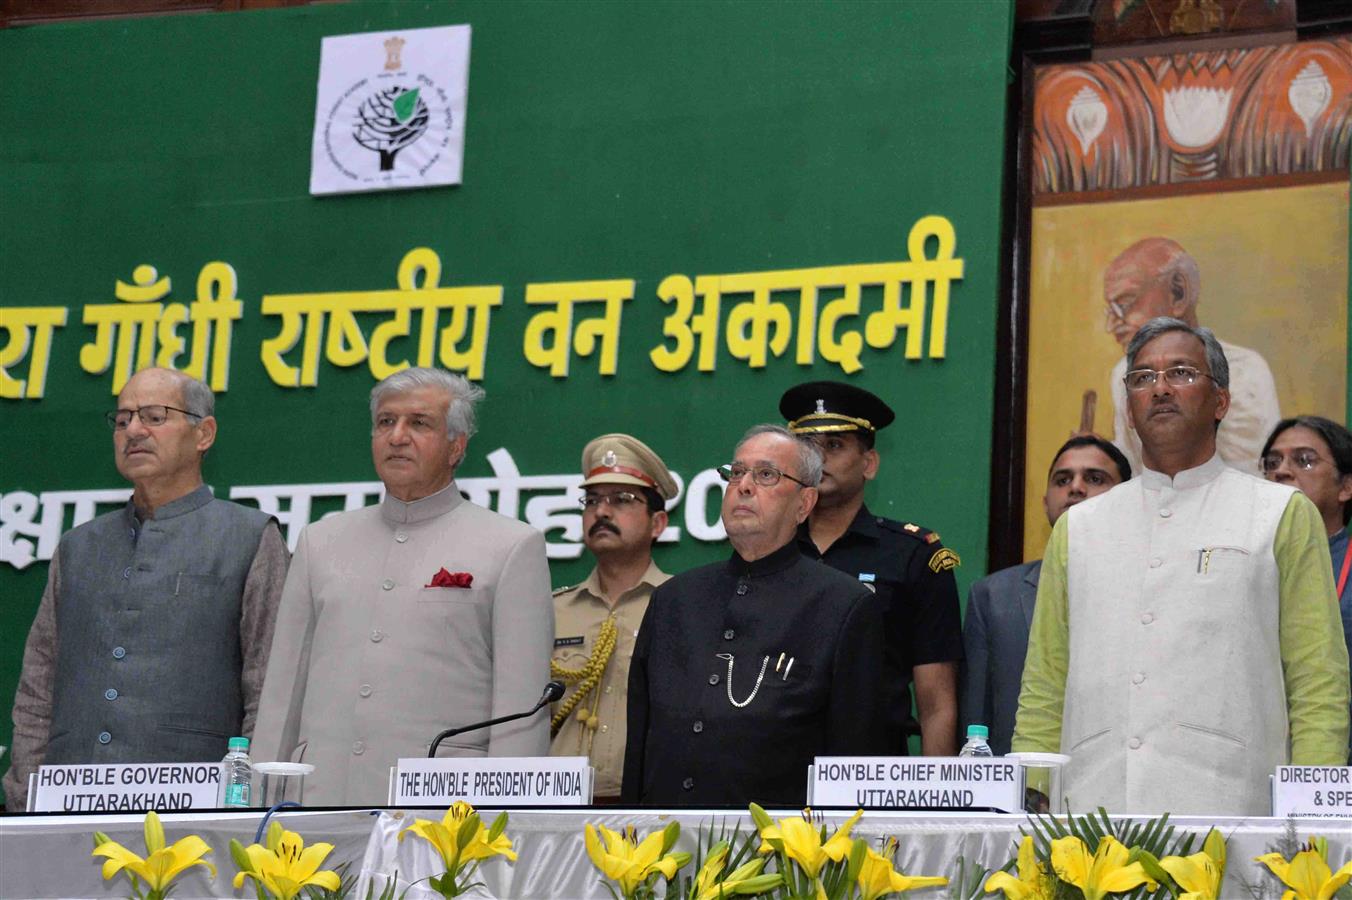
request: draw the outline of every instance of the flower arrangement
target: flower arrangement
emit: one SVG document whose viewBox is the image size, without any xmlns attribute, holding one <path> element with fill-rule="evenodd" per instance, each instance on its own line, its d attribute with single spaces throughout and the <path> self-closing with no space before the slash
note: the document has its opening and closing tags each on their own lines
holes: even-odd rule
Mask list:
<svg viewBox="0 0 1352 900">
<path fill-rule="evenodd" d="M 152 810 L 146 814 L 143 825 L 144 839 L 147 855 L 143 858 L 114 841 L 102 832 L 95 832 L 93 856 L 106 858 L 102 866 L 102 877 L 109 881 L 122 871 L 131 879 L 132 897 L 138 900 L 163 900 L 172 888 L 177 877 L 189 868 L 199 865 L 207 867 L 214 879 L 216 872 L 215 865 L 201 858 L 211 852 L 211 848 L 198 835 L 188 835 L 167 847 L 163 826 L 157 814 Z"/>
<path fill-rule="evenodd" d="M 275 819 L 269 826 L 265 846 L 255 843 L 245 848 L 238 840 L 230 840 L 230 853 L 239 871 L 232 882 L 236 890 L 244 885 L 246 878 L 253 878 L 259 900 L 264 900 L 265 893 L 276 900 L 294 900 L 306 886 L 316 886 L 332 892 L 341 889 L 340 876 L 334 871 L 318 869 L 333 849 L 332 843 L 316 843 L 307 848 L 301 835 L 284 829 Z"/>
<path fill-rule="evenodd" d="M 896 840 L 885 841 L 879 853 L 866 840 L 851 838 L 850 831 L 863 814 L 860 809 L 828 838 L 826 826 L 813 823 L 810 809 L 802 815 L 773 821 L 762 808 L 752 803 L 749 810 L 757 831 L 743 837 L 735 830 L 731 839 L 710 837 L 695 876 L 687 885 L 676 875 L 691 858 L 689 853 L 670 852 L 680 834 L 677 822 L 639 842 L 632 827 L 623 834 L 587 824 L 585 830 L 588 853 L 596 867 L 620 889 L 611 893 L 626 900 L 647 900 L 655 895 L 659 874 L 667 879 L 667 897 L 685 896 L 686 900 L 722 900 L 736 896 L 765 896 L 780 900 L 872 900 L 917 888 L 947 884 L 948 878 L 927 876 L 911 877 L 895 871 Z M 773 860 L 775 871 L 764 871 Z"/>
<path fill-rule="evenodd" d="M 1352 859 L 1335 872 L 1331 870 L 1328 860 L 1327 839 L 1315 837 L 1288 860 L 1279 853 L 1269 853 L 1255 858 L 1256 862 L 1263 864 L 1288 887 L 1281 900 L 1332 900 L 1352 878 Z"/>
<path fill-rule="evenodd" d="M 640 842 L 637 838 L 636 830 L 631 827 L 620 833 L 602 826 L 585 825 L 585 845 L 589 858 L 605 877 L 615 882 L 619 889 L 618 895 L 626 900 L 648 900 L 655 896 L 657 876 L 661 875 L 669 882 L 674 878 L 678 870 L 689 862 L 691 854 L 683 852 L 669 853 L 679 836 L 680 824 L 673 822 L 661 831 L 652 833 Z M 614 889 L 606 885 L 614 895 Z"/>
<path fill-rule="evenodd" d="M 508 819 L 505 812 L 500 813 L 489 828 L 485 828 L 478 813 L 467 803 L 458 800 L 447 811 L 440 822 L 419 819 L 398 834 L 401 842 L 409 832 L 427 841 L 436 849 L 446 867 L 442 874 L 427 878 L 430 887 L 445 898 L 454 898 L 483 883 L 472 881 L 482 861 L 500 855 L 514 862 L 517 858 L 510 839 L 504 834 Z"/>
</svg>

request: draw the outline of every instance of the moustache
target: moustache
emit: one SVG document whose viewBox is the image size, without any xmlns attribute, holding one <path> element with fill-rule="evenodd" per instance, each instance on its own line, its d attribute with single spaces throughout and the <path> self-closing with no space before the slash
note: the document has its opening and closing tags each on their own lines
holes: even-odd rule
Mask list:
<svg viewBox="0 0 1352 900">
<path fill-rule="evenodd" d="M 619 537 L 620 533 L 618 527 L 605 520 L 599 520 L 588 530 L 588 536 L 593 536 L 602 531 L 610 531 Z"/>
</svg>

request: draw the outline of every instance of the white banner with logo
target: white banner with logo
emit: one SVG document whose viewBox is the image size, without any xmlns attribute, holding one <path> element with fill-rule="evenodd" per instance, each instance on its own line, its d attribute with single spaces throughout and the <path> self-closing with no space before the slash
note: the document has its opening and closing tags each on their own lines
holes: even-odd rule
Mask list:
<svg viewBox="0 0 1352 900">
<path fill-rule="evenodd" d="M 459 25 L 325 37 L 322 44 L 313 141 L 310 193 L 315 195 L 334 194 L 460 184 L 462 176 L 471 26 Z"/>
</svg>

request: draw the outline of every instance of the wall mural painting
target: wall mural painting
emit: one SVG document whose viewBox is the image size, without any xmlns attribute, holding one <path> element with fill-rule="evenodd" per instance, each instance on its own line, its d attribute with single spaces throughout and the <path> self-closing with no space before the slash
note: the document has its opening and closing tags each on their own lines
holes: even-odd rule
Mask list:
<svg viewBox="0 0 1352 900">
<path fill-rule="evenodd" d="M 1032 137 L 1033 199 L 1025 489 L 1025 559 L 1039 558 L 1050 530 L 1040 502 L 1053 452 L 1073 431 L 1091 430 L 1116 442 L 1139 471 L 1141 446 L 1125 414 L 1123 350 L 1142 323 L 1168 313 L 1214 329 L 1231 362 L 1232 409 L 1219 434 L 1219 451 L 1229 464 L 1255 472 L 1260 447 L 1277 418 L 1306 412 L 1346 419 L 1348 375 L 1348 172 L 1352 130 L 1352 40 L 1343 39 L 1044 67 L 1036 73 Z"/>
</svg>

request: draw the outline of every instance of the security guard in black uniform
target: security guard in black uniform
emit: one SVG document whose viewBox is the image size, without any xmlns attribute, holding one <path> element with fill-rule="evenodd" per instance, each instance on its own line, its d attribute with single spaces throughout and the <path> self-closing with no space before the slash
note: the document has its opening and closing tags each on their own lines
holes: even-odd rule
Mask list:
<svg viewBox="0 0 1352 900">
<path fill-rule="evenodd" d="M 864 503 L 865 484 L 876 476 L 880 458 L 874 446 L 876 431 L 892 423 L 896 414 L 873 393 L 845 383 L 825 381 L 800 384 L 783 394 L 779 408 L 792 432 L 815 442 L 824 454 L 825 464 L 817 505 L 798 533 L 800 551 L 864 582 L 885 601 L 888 707 L 899 731 L 910 717 L 910 685 L 913 681 L 924 755 L 957 755 L 957 671 L 963 655 L 959 601 L 953 571 L 961 562 L 956 553 L 942 546 L 938 535 L 920 526 L 873 515 Z"/>
</svg>

